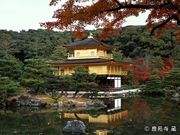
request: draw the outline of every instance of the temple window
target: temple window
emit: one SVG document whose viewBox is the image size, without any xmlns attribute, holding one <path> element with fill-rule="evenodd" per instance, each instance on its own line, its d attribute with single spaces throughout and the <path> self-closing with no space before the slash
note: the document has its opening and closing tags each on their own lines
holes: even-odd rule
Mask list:
<svg viewBox="0 0 180 135">
<path fill-rule="evenodd" d="M 80 56 L 80 52 L 77 52 L 76 55 L 77 57 Z"/>
<path fill-rule="evenodd" d="M 94 56 L 95 54 L 95 52 L 93 51 L 91 51 L 91 56 Z"/>
</svg>

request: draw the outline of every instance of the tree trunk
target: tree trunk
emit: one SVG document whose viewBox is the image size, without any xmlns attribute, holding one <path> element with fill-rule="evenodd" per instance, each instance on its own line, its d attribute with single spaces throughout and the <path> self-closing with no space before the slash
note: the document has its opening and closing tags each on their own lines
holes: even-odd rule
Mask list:
<svg viewBox="0 0 180 135">
<path fill-rule="evenodd" d="M 78 95 L 79 90 L 76 90 L 74 95 L 72 96 L 75 97 L 76 97 L 77 93 Z"/>
</svg>

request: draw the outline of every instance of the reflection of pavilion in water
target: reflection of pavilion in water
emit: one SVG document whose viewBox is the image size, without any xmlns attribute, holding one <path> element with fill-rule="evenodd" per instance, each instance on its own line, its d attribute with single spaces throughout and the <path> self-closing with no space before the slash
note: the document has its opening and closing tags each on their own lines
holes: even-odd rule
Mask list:
<svg viewBox="0 0 180 135">
<path fill-rule="evenodd" d="M 102 114 L 95 116 L 89 115 L 91 114 L 81 113 L 63 113 L 63 116 L 61 116 L 65 119 L 79 119 L 88 121 L 89 124 L 97 124 L 95 125 L 101 129 L 104 129 L 109 128 L 107 129 L 112 129 L 116 127 L 122 123 L 124 119 L 125 120 L 126 120 L 128 116 L 128 111 L 126 110 L 124 111 L 114 112 L 112 113 Z M 96 135 L 108 135 L 108 130 L 96 130 Z"/>
</svg>

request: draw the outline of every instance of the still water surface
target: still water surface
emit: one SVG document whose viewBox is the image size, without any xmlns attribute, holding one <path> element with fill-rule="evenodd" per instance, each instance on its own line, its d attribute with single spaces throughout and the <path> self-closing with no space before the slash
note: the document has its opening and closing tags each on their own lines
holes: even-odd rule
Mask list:
<svg viewBox="0 0 180 135">
<path fill-rule="evenodd" d="M 79 108 L 69 110 L 66 108 L 58 110 L 53 109 L 47 110 L 36 108 L 23 108 L 16 110 L 0 110 L 0 135 L 63 135 L 62 130 L 68 120 L 72 120 L 77 119 L 82 120 L 88 128 L 87 135 L 180 135 L 179 124 L 180 126 L 180 108 L 178 103 L 173 101 L 166 100 L 163 98 L 137 97 L 135 98 L 128 98 L 122 100 L 122 110 L 117 111 L 113 112 L 101 111 L 83 111 Z M 176 132 L 174 129 L 175 126 Z"/>
</svg>

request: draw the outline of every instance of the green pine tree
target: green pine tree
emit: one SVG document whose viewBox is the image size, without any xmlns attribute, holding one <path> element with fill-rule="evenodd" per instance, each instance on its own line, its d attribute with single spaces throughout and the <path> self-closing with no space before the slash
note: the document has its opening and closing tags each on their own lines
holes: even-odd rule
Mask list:
<svg viewBox="0 0 180 135">
<path fill-rule="evenodd" d="M 89 74 L 87 69 L 86 69 L 83 67 L 77 67 L 73 70 L 75 71 L 72 75 L 72 80 L 73 78 L 72 85 L 74 90 L 76 91 L 74 96 L 76 96 L 79 91 L 88 91 L 92 92 L 92 91 L 97 89 L 98 85 L 95 82 L 96 74 Z"/>
<path fill-rule="evenodd" d="M 21 77 L 21 85 L 27 88 L 32 92 L 38 93 L 39 92 L 45 92 L 49 84 L 50 80 L 52 80 L 52 78 L 54 78 L 53 74 L 53 70 L 50 66 L 45 59 L 29 59 L 25 61 L 25 64 L 22 76 Z"/>
</svg>

